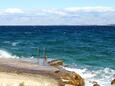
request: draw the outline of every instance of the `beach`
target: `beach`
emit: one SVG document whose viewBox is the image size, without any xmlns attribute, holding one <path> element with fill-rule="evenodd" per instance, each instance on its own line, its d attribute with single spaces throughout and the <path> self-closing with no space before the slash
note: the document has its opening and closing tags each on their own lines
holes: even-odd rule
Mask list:
<svg viewBox="0 0 115 86">
<path fill-rule="evenodd" d="M 0 86 L 59 86 L 59 83 L 54 79 L 50 78 L 46 76 L 39 75 L 35 74 L 37 75 L 29 74 L 28 73 L 22 74 L 12 73 L 0 72 Z M 54 83 L 51 83 L 52 82 Z"/>
<path fill-rule="evenodd" d="M 38 64 L 34 64 L 27 62 L 14 59 L 12 59 L 0 58 L 0 86 L 5 86 L 3 85 L 8 86 L 6 85 L 11 86 L 50 86 L 48 85 L 53 86 L 59 86 L 59 84 L 58 80 L 55 80 L 55 78 L 50 78 L 54 76 L 52 75 L 51 77 L 51 73 L 49 76 L 48 72 L 49 74 L 52 70 L 53 71 L 57 69 L 51 67 L 51 68 L 46 67 L 37 65 Z M 25 85 L 20 85 L 21 83 Z M 54 83 L 51 83 L 52 82 Z"/>
<path fill-rule="evenodd" d="M 70 72 L 62 68 L 50 66 L 46 66 L 40 65 L 33 63 L 24 61 L 17 59 L 0 58 L 0 86 L 4 86 L 4 84 L 9 86 L 76 86 L 81 85 L 79 86 L 84 86 L 84 82 L 85 83 L 83 79 L 77 74 L 76 73 Z M 77 78 L 75 78 L 76 76 L 77 75 Z"/>
</svg>

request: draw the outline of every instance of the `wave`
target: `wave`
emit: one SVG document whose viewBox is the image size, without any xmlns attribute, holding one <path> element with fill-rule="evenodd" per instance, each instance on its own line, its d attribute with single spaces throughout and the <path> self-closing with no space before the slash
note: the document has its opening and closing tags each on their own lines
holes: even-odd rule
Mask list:
<svg viewBox="0 0 115 86">
<path fill-rule="evenodd" d="M 9 41 L 5 41 L 2 43 L 8 44 L 12 46 L 16 46 L 22 42 L 20 41 L 14 41 L 16 42 Z"/>
<path fill-rule="evenodd" d="M 66 70 L 73 71 L 79 74 L 85 79 L 85 83 L 86 85 L 84 86 L 90 86 L 94 85 L 92 83 L 95 81 L 101 85 L 102 86 L 111 86 L 111 82 L 113 78 L 114 80 L 115 76 L 115 70 L 114 70 L 110 68 L 104 68 L 96 70 L 91 70 L 84 68 L 85 69 L 74 68 L 64 67 Z"/>
<path fill-rule="evenodd" d="M 0 50 L 0 58 L 19 58 L 19 57 L 8 52 L 4 50 Z"/>
<path fill-rule="evenodd" d="M 20 43 L 18 42 L 14 42 L 13 41 L 12 46 L 15 46 Z"/>
</svg>

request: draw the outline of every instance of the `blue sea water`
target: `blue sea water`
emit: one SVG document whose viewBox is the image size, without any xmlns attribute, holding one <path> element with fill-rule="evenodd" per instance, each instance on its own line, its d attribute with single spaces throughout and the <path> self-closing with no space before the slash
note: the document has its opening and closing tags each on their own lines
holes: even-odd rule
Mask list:
<svg viewBox="0 0 115 86">
<path fill-rule="evenodd" d="M 110 86 L 106 83 L 103 85 L 103 79 L 104 81 L 107 76 L 107 80 L 112 80 L 110 79 L 115 78 L 115 27 L 113 26 L 0 26 L 0 55 L 7 52 L 20 58 L 24 58 L 22 57 L 28 58 L 32 57 L 36 58 L 38 57 L 38 53 L 37 49 L 40 48 L 40 53 L 41 59 L 43 56 L 43 49 L 46 48 L 47 50 L 47 52 L 48 58 L 55 59 L 60 59 L 64 60 L 66 64 L 70 65 L 70 67 L 75 68 L 80 68 L 81 71 L 82 69 L 82 75 L 85 70 L 86 78 L 90 81 L 97 79 L 95 80 L 101 81 L 101 82 L 102 86 Z M 95 76 L 92 76 L 92 72 L 95 72 L 96 71 Z M 98 77 L 101 73 L 101 80 L 100 79 L 99 77 Z M 86 76 L 89 76 L 91 75 L 91 79 L 90 76 L 89 78 Z M 75 70 L 77 69 L 72 69 Z"/>
</svg>

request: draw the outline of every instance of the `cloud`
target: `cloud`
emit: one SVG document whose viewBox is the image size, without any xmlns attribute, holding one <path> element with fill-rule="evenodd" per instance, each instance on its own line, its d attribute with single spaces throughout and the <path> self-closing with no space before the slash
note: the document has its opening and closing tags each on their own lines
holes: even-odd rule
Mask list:
<svg viewBox="0 0 115 86">
<path fill-rule="evenodd" d="M 6 24 L 11 25 L 100 25 L 111 24 L 115 24 L 115 8 L 107 7 L 102 7 L 98 6 L 100 7 L 74 7 L 59 9 L 53 9 L 55 8 L 49 9 L 34 9 L 28 10 L 16 8 L 14 8 L 0 9 L 0 25 L 8 25 Z"/>
<path fill-rule="evenodd" d="M 43 9 L 42 11 L 46 13 L 52 14 L 65 16 L 66 14 L 67 13 L 62 10 L 58 9 Z"/>
<path fill-rule="evenodd" d="M 115 12 L 115 9 L 110 7 L 102 7 L 98 6 L 100 7 L 74 7 L 66 8 L 64 9 L 68 12 Z"/>
<path fill-rule="evenodd" d="M 5 12 L 10 13 L 23 13 L 23 10 L 18 8 L 8 8 L 8 10 L 7 8 Z"/>
<path fill-rule="evenodd" d="M 18 13 L 23 13 L 25 12 L 21 9 L 17 8 L 7 8 L 9 9 L 5 9 L 4 12 L 7 13 L 13 13 L 11 14 Z"/>
</svg>

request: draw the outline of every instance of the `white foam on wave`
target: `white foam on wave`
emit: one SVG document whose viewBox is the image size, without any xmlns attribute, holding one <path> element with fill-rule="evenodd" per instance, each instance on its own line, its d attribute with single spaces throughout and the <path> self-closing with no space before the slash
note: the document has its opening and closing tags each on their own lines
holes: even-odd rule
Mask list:
<svg viewBox="0 0 115 86">
<path fill-rule="evenodd" d="M 12 54 L 12 53 L 9 52 L 4 50 L 0 50 L 0 58 L 12 58 L 19 59 L 25 61 L 29 61 L 34 63 L 38 63 L 38 58 L 36 58 L 33 56 L 28 57 L 20 56 L 20 57 Z M 40 58 L 39 59 L 39 63 L 42 64 L 42 60 L 44 59 Z"/>
<path fill-rule="evenodd" d="M 20 58 L 18 56 L 14 55 L 13 55 L 10 53 L 4 50 L 0 50 L 0 58 Z"/>
<path fill-rule="evenodd" d="M 73 71 L 81 75 L 85 80 L 85 86 L 93 86 L 92 82 L 95 81 L 101 85 L 102 86 L 111 86 L 111 81 L 114 77 L 115 79 L 115 70 L 108 68 L 101 69 L 97 70 L 89 70 L 85 68 L 84 69 L 80 69 L 72 68 L 64 67 L 66 70 Z"/>
<path fill-rule="evenodd" d="M 13 41 L 12 46 L 15 46 L 20 43 L 18 42 L 14 42 Z"/>
<path fill-rule="evenodd" d="M 17 41 L 13 42 L 9 41 L 5 41 L 2 43 L 8 44 L 12 46 L 16 46 L 21 43 L 21 41 Z"/>
</svg>

